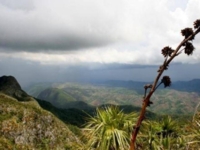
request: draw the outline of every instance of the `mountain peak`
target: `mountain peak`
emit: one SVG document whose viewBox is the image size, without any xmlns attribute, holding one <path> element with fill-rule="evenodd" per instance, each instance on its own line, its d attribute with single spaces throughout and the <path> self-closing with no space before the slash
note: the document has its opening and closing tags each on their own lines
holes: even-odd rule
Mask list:
<svg viewBox="0 0 200 150">
<path fill-rule="evenodd" d="M 26 101 L 30 100 L 30 96 L 25 92 L 22 90 L 20 85 L 16 79 L 15 77 L 11 76 L 4 76 L 0 77 L 0 92 L 1 92 L 14 98 L 15 98 L 20 101 Z"/>
<path fill-rule="evenodd" d="M 0 77 L 0 90 L 6 87 L 11 86 L 14 88 L 21 89 L 21 87 L 17 81 L 15 77 L 11 76 L 7 76 L 3 75 L 5 76 Z"/>
</svg>

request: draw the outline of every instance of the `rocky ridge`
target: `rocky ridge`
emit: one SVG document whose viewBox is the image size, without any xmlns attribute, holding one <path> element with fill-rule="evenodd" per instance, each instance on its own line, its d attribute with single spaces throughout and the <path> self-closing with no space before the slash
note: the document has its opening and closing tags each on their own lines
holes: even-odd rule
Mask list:
<svg viewBox="0 0 200 150">
<path fill-rule="evenodd" d="M 22 90 L 20 85 L 15 78 L 16 77 L 10 76 L 4 76 L 0 77 L 0 92 L 1 92 L 14 98 L 15 98 L 20 101 L 27 101 L 32 100 L 31 97 L 32 96 L 29 96 L 26 92 Z"/>
</svg>

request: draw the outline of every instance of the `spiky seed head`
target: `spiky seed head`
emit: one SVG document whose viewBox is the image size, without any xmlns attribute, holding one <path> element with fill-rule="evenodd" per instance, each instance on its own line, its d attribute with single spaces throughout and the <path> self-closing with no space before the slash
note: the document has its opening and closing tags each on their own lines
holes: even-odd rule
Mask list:
<svg viewBox="0 0 200 150">
<path fill-rule="evenodd" d="M 195 48 L 194 47 L 192 43 L 191 42 L 187 42 L 184 44 L 185 48 L 184 50 L 185 54 L 189 55 L 193 55 L 192 54 Z"/>
<path fill-rule="evenodd" d="M 192 28 L 186 28 L 182 30 L 181 31 L 182 37 L 183 35 L 186 39 L 194 33 Z M 192 40 L 194 39 L 194 36 L 193 36 L 189 39 Z"/>
<path fill-rule="evenodd" d="M 161 81 L 164 85 L 164 87 L 167 87 L 171 85 L 171 80 L 169 76 L 163 76 L 162 80 Z"/>
<path fill-rule="evenodd" d="M 197 19 L 194 23 L 194 28 L 196 29 L 200 27 L 200 19 Z"/>
<path fill-rule="evenodd" d="M 171 57 L 171 55 L 174 51 L 171 47 L 167 46 L 165 47 L 161 50 L 164 57 L 169 56 Z"/>
</svg>

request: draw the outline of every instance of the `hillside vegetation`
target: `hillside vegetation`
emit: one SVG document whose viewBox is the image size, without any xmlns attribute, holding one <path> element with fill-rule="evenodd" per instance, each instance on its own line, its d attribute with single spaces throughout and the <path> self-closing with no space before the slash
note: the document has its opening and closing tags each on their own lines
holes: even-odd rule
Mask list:
<svg viewBox="0 0 200 150">
<path fill-rule="evenodd" d="M 20 149 L 18 150 L 25 149 L 77 149 L 77 143 L 80 143 L 79 139 L 70 131 L 66 125 L 49 112 L 42 109 L 34 99 L 33 99 L 28 102 L 20 102 L 17 100 L 2 93 L 0 93 L 0 136 L 0 149 Z"/>
</svg>

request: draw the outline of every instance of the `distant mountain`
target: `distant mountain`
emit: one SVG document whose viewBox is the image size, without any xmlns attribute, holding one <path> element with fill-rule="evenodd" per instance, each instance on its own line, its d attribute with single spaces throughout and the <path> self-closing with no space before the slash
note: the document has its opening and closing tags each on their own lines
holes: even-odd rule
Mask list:
<svg viewBox="0 0 200 150">
<path fill-rule="evenodd" d="M 23 91 L 15 78 L 11 76 L 4 76 L 0 78 L 0 149 L 67 149 L 74 150 L 78 148 L 82 143 L 77 136 L 72 133 L 66 124 L 65 124 L 48 111 L 42 109 L 36 100 L 27 94 Z"/>
<path fill-rule="evenodd" d="M 122 87 L 135 90 L 136 91 L 140 94 L 144 92 L 144 85 L 153 83 L 151 82 L 144 82 L 132 81 L 114 80 L 107 80 L 109 81 L 92 82 L 92 84 L 99 85 L 103 86 L 102 85 L 110 87 Z M 186 81 L 177 81 L 173 82 L 172 80 L 172 83 L 170 87 L 167 88 L 177 90 L 179 91 L 192 92 L 196 92 L 200 94 L 200 79 L 192 79 L 194 80 Z M 160 89 L 163 89 L 164 87 L 162 85 L 158 88 Z"/>
<path fill-rule="evenodd" d="M 57 88 L 62 91 L 63 91 L 73 97 L 76 101 L 69 102 L 63 105 L 63 108 L 74 108 L 79 109 L 84 111 L 93 109 L 92 107 L 100 106 L 107 104 L 117 105 L 121 106 L 126 105 L 135 106 L 133 107 L 141 108 L 142 103 L 142 99 L 144 92 L 143 86 L 147 83 L 143 82 L 125 81 L 117 81 L 113 80 L 112 82 L 107 82 L 107 84 L 102 82 L 93 84 L 94 85 L 88 84 L 81 84 L 67 83 L 53 84 L 52 87 Z M 181 92 L 181 87 L 176 87 L 176 82 L 170 87 L 164 88 L 163 85 L 155 92 L 151 99 L 154 104 L 148 109 L 152 112 L 164 115 L 166 114 L 175 115 L 192 115 L 194 112 L 196 107 L 200 101 L 200 97 L 197 92 L 184 91 L 183 88 Z M 196 84 L 191 91 L 195 91 L 199 85 L 197 81 L 200 80 L 195 80 L 191 83 Z M 190 82 L 179 82 L 184 84 L 187 87 Z M 141 91 L 139 92 L 135 90 L 134 86 L 141 86 L 136 88 Z M 132 111 L 140 111 L 140 109 L 132 109 Z M 173 87 L 180 90 L 176 90 L 171 88 Z"/>
<path fill-rule="evenodd" d="M 89 110 L 94 110 L 95 108 L 95 107 L 90 105 L 85 102 L 81 101 L 78 101 L 73 97 L 65 91 L 63 89 L 50 87 L 44 90 L 39 93 L 36 99 L 48 102 L 52 104 L 52 106 L 59 108 L 66 109 L 73 109 L 71 108 L 83 110 L 85 111 Z"/>
<path fill-rule="evenodd" d="M 192 92 L 196 92 L 200 94 L 200 79 L 194 79 L 190 81 L 179 81 L 172 83 L 172 86 L 170 88 L 181 91 Z"/>
<path fill-rule="evenodd" d="M 95 115 L 96 107 L 103 107 L 107 106 L 111 102 L 112 105 L 115 104 L 119 106 L 125 113 L 129 113 L 135 111 L 135 112 L 139 112 L 140 111 L 140 107 L 135 106 L 131 105 L 123 105 L 123 103 L 119 103 L 122 105 L 118 105 L 118 103 L 112 103 L 114 99 L 118 98 L 118 99 L 122 101 L 121 99 L 122 95 L 126 94 L 128 92 L 123 89 L 109 89 L 100 87 L 96 87 L 89 85 L 85 85 L 81 86 L 80 84 L 68 84 L 64 84 L 60 83 L 62 84 L 53 84 L 45 90 L 43 90 L 37 95 L 41 95 L 40 97 L 36 98 L 41 107 L 47 110 L 52 112 L 54 114 L 60 119 L 64 121 L 65 123 L 69 123 L 75 125 L 82 128 L 86 121 L 86 117 L 87 119 L 89 114 L 91 116 Z M 75 100 L 76 101 L 69 101 L 66 99 L 61 100 L 62 102 L 62 106 L 56 107 L 55 102 L 60 101 L 58 96 L 49 101 L 49 95 L 58 95 L 57 92 L 60 93 L 64 93 L 72 96 Z M 148 112 L 147 116 L 153 118 L 155 118 L 156 115 L 154 113 Z M 34 85 L 32 90 L 32 88 L 28 89 L 33 92 L 34 92 L 33 88 L 34 89 L 38 91 L 35 87 L 38 85 Z M 121 96 L 116 96 L 116 93 L 120 94 Z M 43 89 L 39 83 L 40 90 L 41 89 Z M 105 101 L 105 103 L 102 103 L 101 100 Z M 104 100 L 109 99 L 111 100 L 106 101 Z M 90 99 L 92 103 L 91 105 L 90 103 Z M 110 97 L 112 94 L 113 98 Z M 96 103 L 97 105 L 92 105 Z M 42 84 L 45 85 L 46 87 L 46 84 Z M 130 94 L 129 91 L 128 94 Z M 106 95 L 109 94 L 108 96 Z"/>
<path fill-rule="evenodd" d="M 36 97 L 39 99 L 45 100 L 51 103 L 55 106 L 60 108 L 64 108 L 66 104 L 66 103 L 75 101 L 75 98 L 74 98 L 70 95 L 64 91 L 60 89 L 56 88 L 48 88 L 46 89 L 39 93 L 40 94 Z"/>
<path fill-rule="evenodd" d="M 42 91 L 52 86 L 52 83 L 45 83 L 47 82 L 44 83 L 32 84 L 24 88 L 25 92 L 26 90 L 28 94 L 32 96 L 37 97 L 40 93 Z"/>
<path fill-rule="evenodd" d="M 134 81 L 128 80 L 130 81 L 118 80 L 106 80 L 108 81 L 98 82 L 93 82 L 93 84 L 95 83 L 97 86 L 98 84 L 110 87 L 122 87 L 130 89 L 134 89 L 133 90 L 138 92 L 139 94 L 143 94 L 144 90 L 143 86 L 150 83 L 146 82 L 142 82 Z"/>
</svg>

